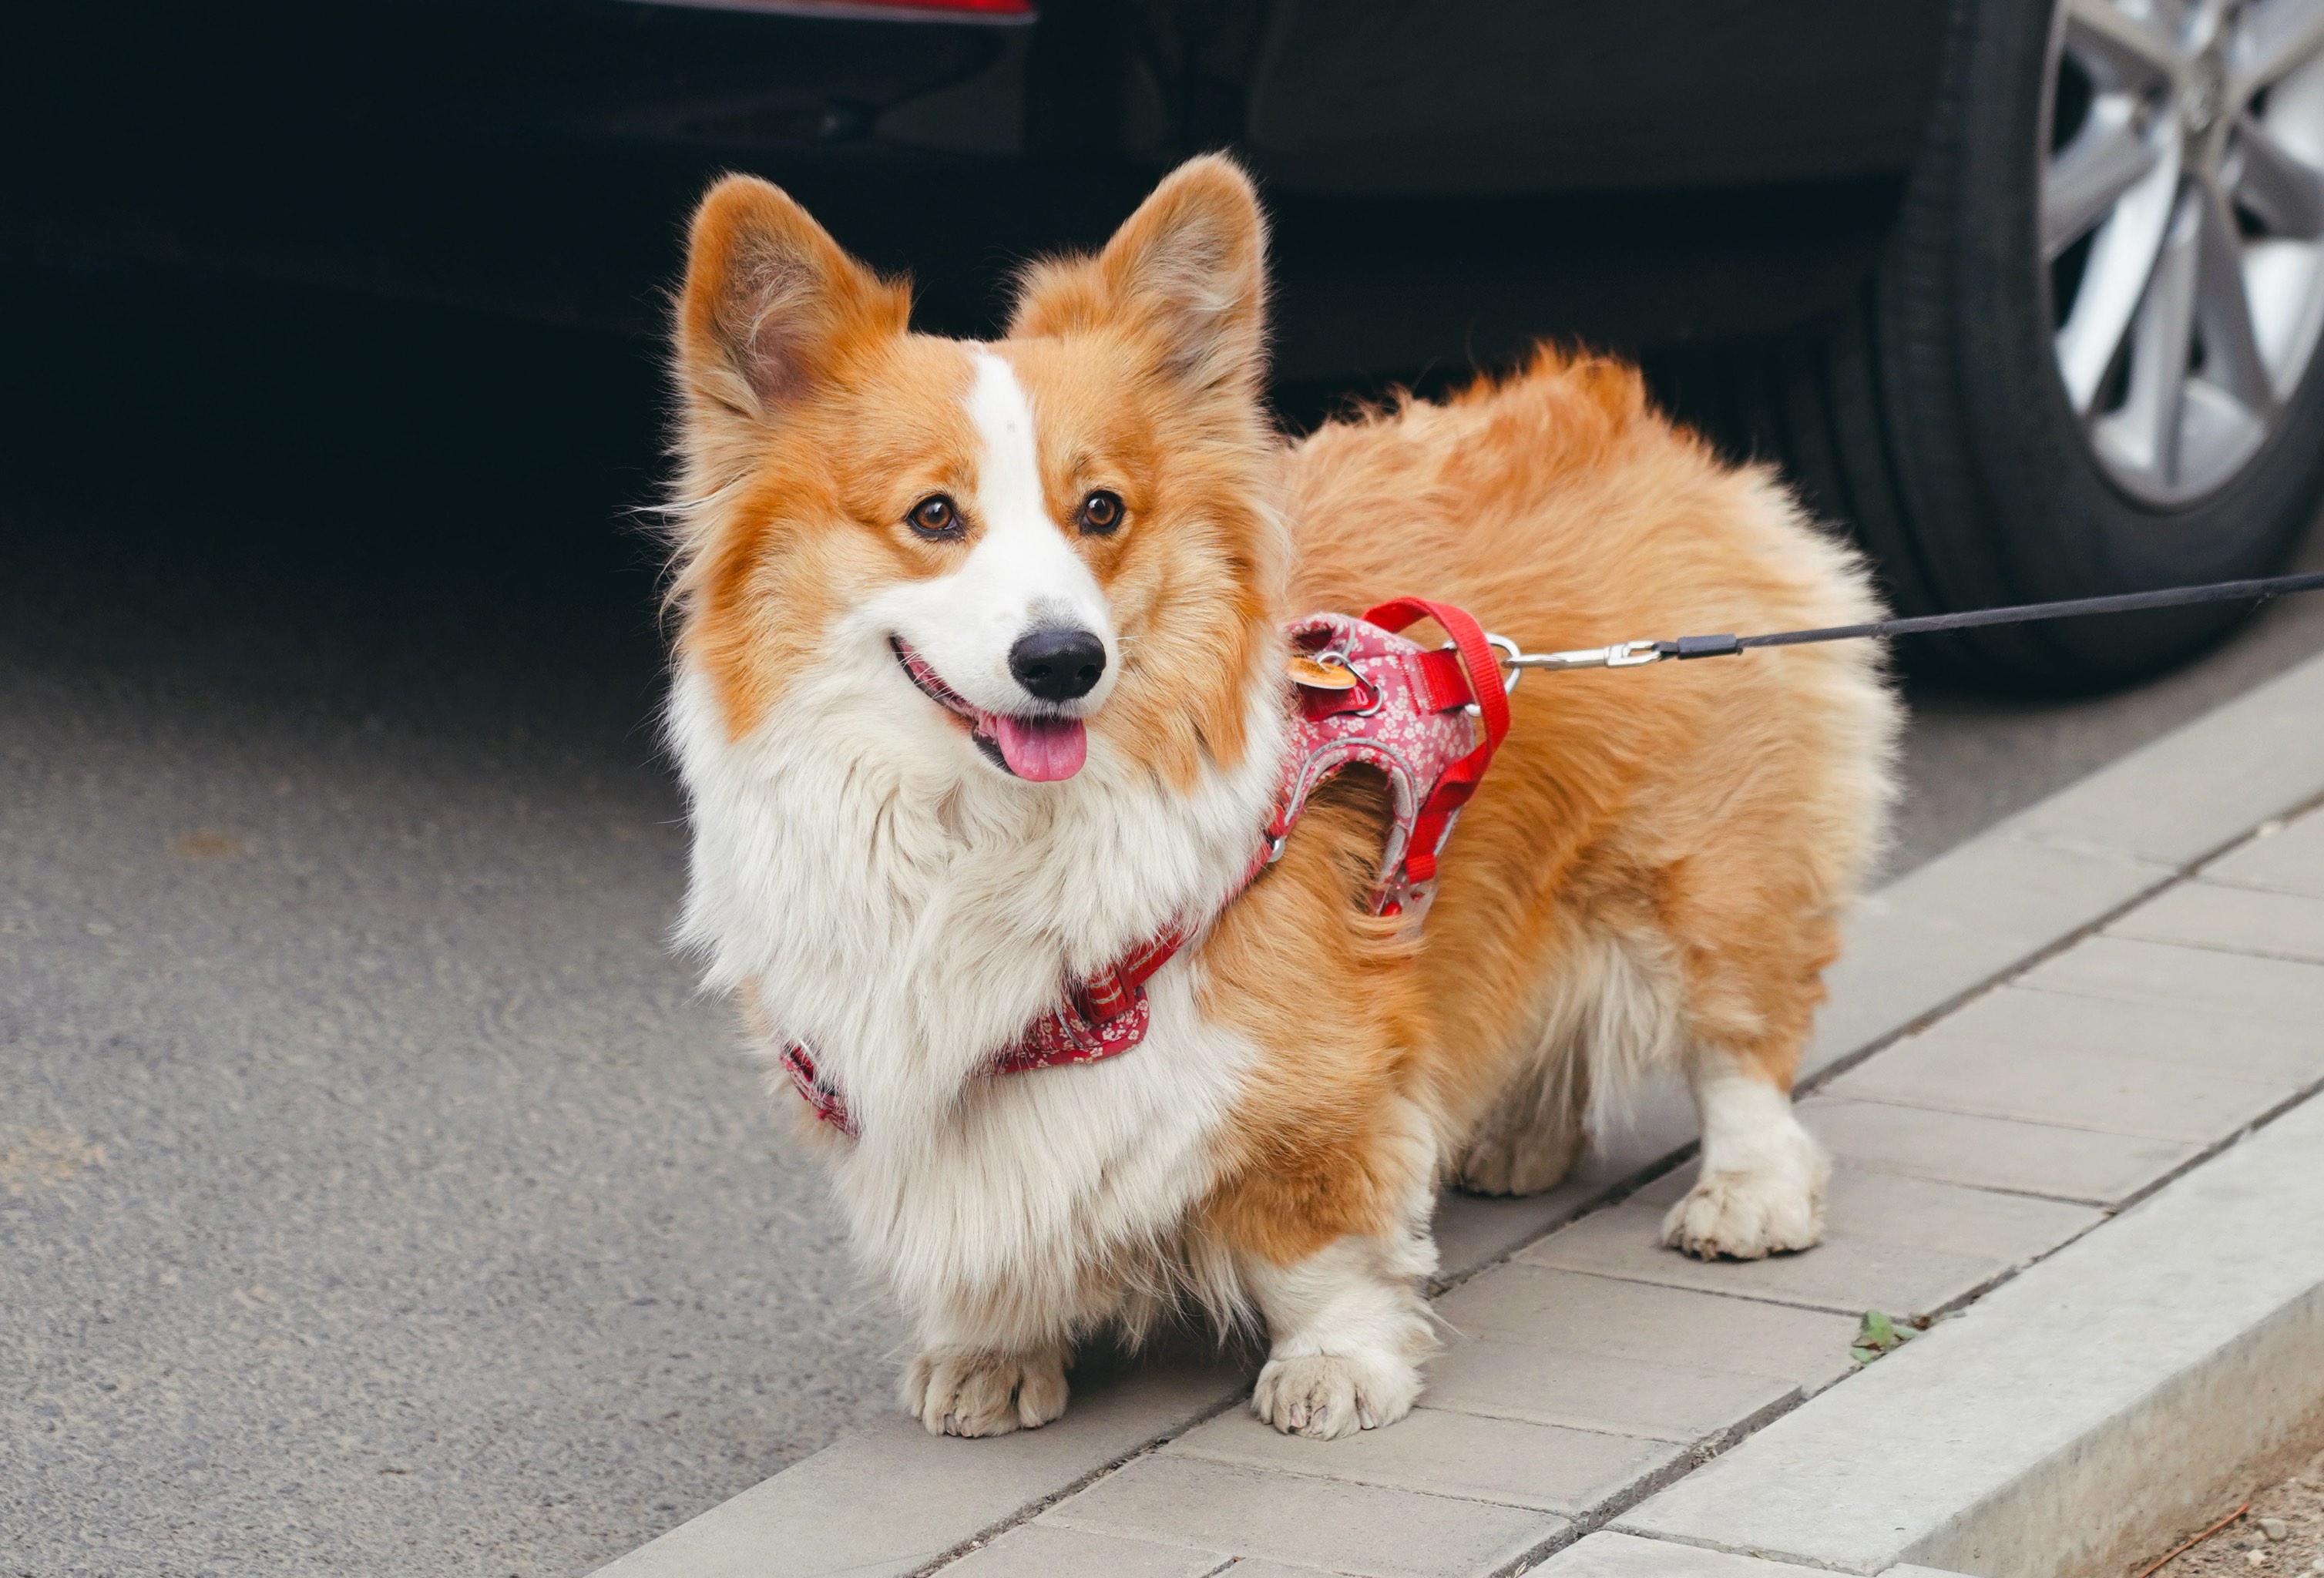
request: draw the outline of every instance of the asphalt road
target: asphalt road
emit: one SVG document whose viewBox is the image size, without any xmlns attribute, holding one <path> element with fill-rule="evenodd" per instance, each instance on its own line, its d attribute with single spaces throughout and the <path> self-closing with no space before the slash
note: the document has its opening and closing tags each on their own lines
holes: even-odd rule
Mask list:
<svg viewBox="0 0 2324 1578">
<path fill-rule="evenodd" d="M 812 1170 L 788 1154 L 725 1019 L 662 947 L 683 862 L 678 804 L 650 731 L 659 659 L 647 546 L 608 512 L 650 485 L 650 367 L 548 342 L 480 342 L 463 326 L 389 316 L 300 327 L 198 311 L 171 330 L 0 344 L 12 380 L 0 421 L 0 1573 L 577 1573 L 770 1473 L 888 1405 L 899 1324 L 857 1282 Z M 2277 606 L 2200 664 L 2130 694 L 2068 705 L 1917 695 L 1898 870 L 2324 646 L 2324 597 Z"/>
</svg>

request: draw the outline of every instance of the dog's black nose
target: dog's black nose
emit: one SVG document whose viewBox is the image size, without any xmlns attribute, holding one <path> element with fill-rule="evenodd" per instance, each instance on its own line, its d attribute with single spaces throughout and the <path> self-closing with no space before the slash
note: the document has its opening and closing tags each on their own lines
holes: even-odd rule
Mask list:
<svg viewBox="0 0 2324 1578">
<path fill-rule="evenodd" d="M 1084 697 L 1096 685 L 1107 664 L 1104 645 L 1094 634 L 1078 628 L 1038 628 L 1020 638 L 1010 649 L 1009 660 L 1011 674 L 1027 691 L 1045 700 L 1064 701 Z"/>
</svg>

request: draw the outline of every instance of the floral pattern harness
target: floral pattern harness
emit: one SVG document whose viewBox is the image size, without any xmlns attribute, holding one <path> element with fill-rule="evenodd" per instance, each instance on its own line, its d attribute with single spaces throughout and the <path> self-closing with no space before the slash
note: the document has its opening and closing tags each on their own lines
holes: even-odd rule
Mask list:
<svg viewBox="0 0 2324 1578">
<path fill-rule="evenodd" d="M 1435 889 L 1438 854 L 1508 728 L 1508 706 L 1492 641 L 1467 613 L 1447 604 L 1402 598 L 1370 609 L 1361 619 L 1325 612 L 1289 623 L 1291 742 L 1274 810 L 1248 872 L 1218 908 L 1231 904 L 1279 855 L 1314 790 L 1352 762 L 1369 764 L 1385 775 L 1393 813 L 1370 906 L 1377 914 L 1406 916 L 1417 926 Z M 1150 1024 L 1146 983 L 1212 918 L 1176 920 L 1095 974 L 1067 985 L 1060 999 L 977 1070 L 982 1076 L 1111 1058 L 1139 1045 Z M 780 1065 L 818 1117 L 852 1139 L 858 1130 L 840 1088 L 818 1068 L 807 1044 L 793 1039 L 780 1053 Z M 1434 620 L 1453 640 L 1442 649 L 1428 650 L 1394 632 L 1424 617 Z"/>
</svg>

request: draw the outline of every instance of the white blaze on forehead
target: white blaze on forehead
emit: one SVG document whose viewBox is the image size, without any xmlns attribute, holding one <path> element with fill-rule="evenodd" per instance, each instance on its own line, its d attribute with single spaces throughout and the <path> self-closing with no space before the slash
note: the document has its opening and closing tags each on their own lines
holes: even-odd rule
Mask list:
<svg viewBox="0 0 2324 1578">
<path fill-rule="evenodd" d="M 1107 648 L 1107 668 L 1097 687 L 1072 708 L 1085 715 L 1102 705 L 1118 671 L 1119 646 L 1104 594 L 1065 531 L 1050 513 L 1042 484 L 1034 414 L 1009 362 L 987 350 L 970 346 L 973 376 L 963 406 L 978 439 L 974 491 L 961 501 L 979 529 L 968 550 L 951 572 L 893 586 L 866 608 L 877 625 L 905 639 L 957 693 L 986 712 L 1022 713 L 1034 702 L 1009 669 L 1009 651 L 1018 640 L 1037 628 L 1079 628 L 1098 637 Z"/>
<path fill-rule="evenodd" d="M 1114 637 L 1102 590 L 1049 511 L 1042 482 L 1034 414 L 1009 362 L 980 347 L 971 351 L 974 372 L 965 407 L 981 439 L 973 510 L 983 531 L 964 575 L 982 582 L 996 597 L 988 605 L 993 616 L 1012 623 L 1018 634 L 1037 625 L 1075 625 L 1095 633 L 1111 648 Z"/>
<path fill-rule="evenodd" d="M 977 503 L 990 530 L 1001 529 L 1003 524 L 1038 521 L 1054 532 L 1056 527 L 1047 520 L 1032 411 L 1009 362 L 987 350 L 971 351 L 974 374 L 965 404 L 982 442 L 977 475 Z"/>
</svg>

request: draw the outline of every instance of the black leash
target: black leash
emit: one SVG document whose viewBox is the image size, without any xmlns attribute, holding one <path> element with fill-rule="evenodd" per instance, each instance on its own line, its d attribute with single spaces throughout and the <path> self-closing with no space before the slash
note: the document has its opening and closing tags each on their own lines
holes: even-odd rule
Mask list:
<svg viewBox="0 0 2324 1578">
<path fill-rule="evenodd" d="M 2324 571 L 2136 593 L 1895 619 L 1851 625 L 1749 635 L 1721 634 L 1686 636 L 1674 640 L 1627 641 L 1605 648 L 1543 654 L 1520 653 L 1513 643 L 1495 639 L 1504 667 L 1511 669 L 1511 681 L 1525 669 L 1640 666 L 1669 658 L 1686 660 L 1738 654 L 1752 648 L 1788 646 L 1859 639 L 1881 639 L 1987 626 L 2227 602 L 2260 601 L 2281 595 L 2324 589 Z"/>
</svg>

